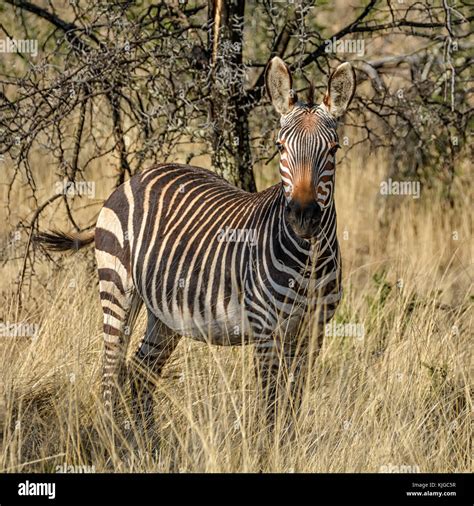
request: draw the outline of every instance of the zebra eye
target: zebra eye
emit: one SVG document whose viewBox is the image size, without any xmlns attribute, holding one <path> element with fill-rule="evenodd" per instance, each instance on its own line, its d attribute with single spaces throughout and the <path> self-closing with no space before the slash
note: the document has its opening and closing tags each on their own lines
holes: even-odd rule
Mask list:
<svg viewBox="0 0 474 506">
<path fill-rule="evenodd" d="M 280 153 L 282 153 L 284 149 L 284 147 L 282 143 L 278 141 L 275 144 Z"/>
<path fill-rule="evenodd" d="M 331 147 L 329 151 L 329 154 L 332 156 L 334 156 L 339 148 L 340 148 L 340 145 L 337 143 Z"/>
</svg>

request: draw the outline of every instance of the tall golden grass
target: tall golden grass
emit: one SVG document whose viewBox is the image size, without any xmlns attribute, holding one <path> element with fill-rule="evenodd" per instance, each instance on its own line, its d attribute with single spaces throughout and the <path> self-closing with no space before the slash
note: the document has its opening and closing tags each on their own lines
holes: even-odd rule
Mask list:
<svg viewBox="0 0 474 506">
<path fill-rule="evenodd" d="M 91 250 L 61 258 L 55 255 L 56 267 L 45 259 L 38 268 L 33 301 L 18 314 L 12 281 L 18 270 L 20 260 L 7 263 L 2 284 L 2 321 L 38 324 L 37 337 L 5 335 L 0 340 L 0 425 L 2 432 L 0 447 L 0 471 L 57 471 L 59 466 L 75 466 L 72 470 L 188 472 L 466 472 L 472 469 L 472 445 L 470 423 L 472 408 L 472 343 L 469 308 L 472 299 L 470 235 L 471 225 L 467 210 L 468 195 L 460 177 L 458 206 L 449 208 L 435 191 L 420 198 L 381 196 L 378 187 L 386 172 L 385 157 L 354 155 L 338 167 L 336 196 L 339 232 L 343 261 L 344 297 L 333 321 L 363 325 L 364 336 L 327 336 L 305 393 L 294 433 L 287 434 L 282 423 L 271 433 L 260 413 L 253 368 L 252 347 L 219 348 L 183 339 L 156 386 L 157 433 L 151 439 L 137 435 L 138 444 L 132 447 L 126 440 L 112 441 L 99 393 L 101 354 L 101 315 Z M 130 353 L 134 352 L 145 325 L 143 314 L 135 328 Z M 126 414 L 119 423 L 126 429 Z M 288 413 L 278 413 L 282 420 Z"/>
</svg>

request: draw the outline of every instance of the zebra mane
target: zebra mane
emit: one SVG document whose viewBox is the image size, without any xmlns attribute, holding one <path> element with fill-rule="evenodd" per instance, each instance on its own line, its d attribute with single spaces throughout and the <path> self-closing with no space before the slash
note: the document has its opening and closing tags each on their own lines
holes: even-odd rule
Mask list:
<svg viewBox="0 0 474 506">
<path fill-rule="evenodd" d="M 313 82 L 310 82 L 309 85 L 307 93 L 307 104 L 309 107 L 313 107 L 315 105 L 314 103 L 315 91 L 315 87 Z"/>
</svg>

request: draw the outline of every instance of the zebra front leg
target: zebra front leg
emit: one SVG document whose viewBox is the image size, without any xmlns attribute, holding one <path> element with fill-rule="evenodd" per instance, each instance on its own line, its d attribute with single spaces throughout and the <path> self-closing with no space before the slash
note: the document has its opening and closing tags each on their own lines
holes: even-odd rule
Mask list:
<svg viewBox="0 0 474 506">
<path fill-rule="evenodd" d="M 164 366 L 179 342 L 180 337 L 162 323 L 149 309 L 145 335 L 139 348 L 132 360 L 129 374 L 131 386 L 132 402 L 132 410 L 137 430 L 150 434 L 154 427 L 154 420 L 153 411 L 154 407 L 153 396 L 155 381 L 159 377 Z"/>
<path fill-rule="evenodd" d="M 313 350 L 305 342 L 291 341 L 283 343 L 277 339 L 258 342 L 255 347 L 256 371 L 261 384 L 267 422 L 270 428 L 274 428 L 278 415 L 283 423 L 288 426 L 290 418 L 296 421 L 299 415 L 302 401 L 309 377 L 309 373 L 318 354 L 321 341 L 319 337 Z"/>
<path fill-rule="evenodd" d="M 263 402 L 264 411 L 267 423 L 270 429 L 274 430 L 278 406 L 278 398 L 281 393 L 281 388 L 284 371 L 281 366 L 282 365 L 281 344 L 278 340 L 272 339 L 258 340 L 255 346 L 255 370 L 261 390 L 261 395 Z"/>
<path fill-rule="evenodd" d="M 303 401 L 305 394 L 310 388 L 310 384 L 311 372 L 314 368 L 323 344 L 324 334 L 322 327 L 314 328 L 313 334 L 305 339 L 301 338 L 290 342 L 285 346 L 283 355 L 285 363 L 285 370 L 288 371 L 288 400 L 294 426 L 299 418 Z"/>
<path fill-rule="evenodd" d="M 305 346 L 296 347 L 289 345 L 285 351 L 285 367 L 288 372 L 288 387 L 287 391 L 288 401 L 288 405 L 292 421 L 292 426 L 294 426 L 300 414 L 304 393 L 308 387 L 309 373 L 311 369 L 311 363 L 314 357 Z"/>
</svg>

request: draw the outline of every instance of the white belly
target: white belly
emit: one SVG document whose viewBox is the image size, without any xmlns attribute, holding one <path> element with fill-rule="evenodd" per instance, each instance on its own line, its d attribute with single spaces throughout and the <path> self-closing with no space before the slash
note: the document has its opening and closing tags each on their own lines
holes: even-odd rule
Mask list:
<svg viewBox="0 0 474 506">
<path fill-rule="evenodd" d="M 253 331 L 243 308 L 240 304 L 230 302 L 222 316 L 218 318 L 213 318 L 210 311 L 205 310 L 204 314 L 196 312 L 192 314 L 188 311 L 183 312 L 175 308 L 174 312 L 166 312 L 158 311 L 156 315 L 163 323 L 178 334 L 201 341 L 221 345 L 237 345 L 251 343 Z"/>
</svg>

